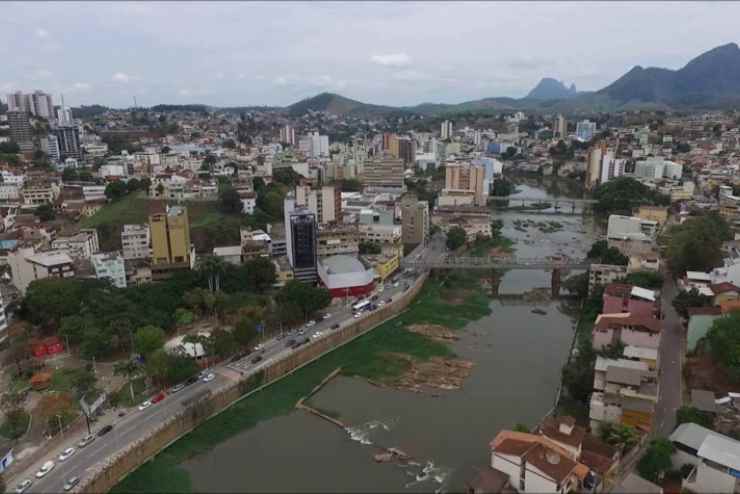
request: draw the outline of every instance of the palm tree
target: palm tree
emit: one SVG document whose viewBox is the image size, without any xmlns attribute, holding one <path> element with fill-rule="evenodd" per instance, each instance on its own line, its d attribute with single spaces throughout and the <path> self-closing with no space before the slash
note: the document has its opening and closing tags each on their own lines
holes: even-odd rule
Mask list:
<svg viewBox="0 0 740 494">
<path fill-rule="evenodd" d="M 199 271 L 207 277 L 210 291 L 215 292 L 220 291 L 220 285 L 221 277 L 225 271 L 225 263 L 222 258 L 213 256 L 203 258 L 199 265 Z"/>
<path fill-rule="evenodd" d="M 126 377 L 129 381 L 131 400 L 133 405 L 135 398 L 133 383 L 133 378 L 139 374 L 140 368 L 138 364 L 133 360 L 128 360 L 119 362 L 114 365 L 114 375 L 122 375 Z"/>
</svg>

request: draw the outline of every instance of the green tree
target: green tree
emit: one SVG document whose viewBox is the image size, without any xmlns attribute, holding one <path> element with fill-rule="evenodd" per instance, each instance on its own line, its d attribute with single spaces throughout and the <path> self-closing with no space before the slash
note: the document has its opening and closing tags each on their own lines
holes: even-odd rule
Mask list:
<svg viewBox="0 0 740 494">
<path fill-rule="evenodd" d="M 448 230 L 446 244 L 448 249 L 453 251 L 465 244 L 467 236 L 465 231 L 462 227 L 454 226 Z"/>
<path fill-rule="evenodd" d="M 287 307 L 294 304 L 302 313 L 304 320 L 319 310 L 328 306 L 331 301 L 331 295 L 328 289 L 321 287 L 314 287 L 296 280 L 292 280 L 278 291 L 275 297 L 276 302 L 282 307 Z"/>
<path fill-rule="evenodd" d="M 714 299 L 710 296 L 701 294 L 695 287 L 690 290 L 688 291 L 681 291 L 676 295 L 672 301 L 672 304 L 678 313 L 684 318 L 688 318 L 688 308 L 708 307 L 712 305 Z"/>
<path fill-rule="evenodd" d="M 161 328 L 154 326 L 149 325 L 138 328 L 134 337 L 134 344 L 137 351 L 142 355 L 148 358 L 151 354 L 164 346 L 165 340 L 165 333 Z"/>
<path fill-rule="evenodd" d="M 237 342 L 234 336 L 231 332 L 221 329 L 216 329 L 210 334 L 211 346 L 215 355 L 220 358 L 225 358 L 233 354 L 237 347 Z"/>
<path fill-rule="evenodd" d="M 639 461 L 637 467 L 640 476 L 652 482 L 660 482 L 664 473 L 672 468 L 671 457 L 675 451 L 675 447 L 672 442 L 665 438 L 657 438 L 651 442 L 646 452 Z"/>
<path fill-rule="evenodd" d="M 692 218 L 679 225 L 672 226 L 669 231 L 670 239 L 667 250 L 667 258 L 673 273 L 682 273 L 687 270 L 708 271 L 715 267 L 720 265 L 723 257 L 722 246 L 723 241 L 733 239 L 729 226 L 722 217 L 715 213 L 710 213 L 699 217 Z"/>
<path fill-rule="evenodd" d="M 51 221 L 55 219 L 55 212 L 53 206 L 49 203 L 45 203 L 38 206 L 34 211 L 34 215 L 38 217 L 42 221 Z"/>
<path fill-rule="evenodd" d="M 8 142 L 0 142 L 0 153 L 9 154 L 15 154 L 20 153 L 20 148 L 18 144 L 14 142 L 10 141 Z"/>
<path fill-rule="evenodd" d="M 610 445 L 618 447 L 624 451 L 629 450 L 638 443 L 640 436 L 636 429 L 630 426 L 621 424 L 603 423 L 599 428 L 599 433 L 600 439 Z"/>
<path fill-rule="evenodd" d="M 734 381 L 740 382 L 740 330 L 740 312 L 732 312 L 714 321 L 707 335 L 708 340 L 711 353 L 714 359 L 722 365 Z"/>
<path fill-rule="evenodd" d="M 168 355 L 167 362 L 166 380 L 170 384 L 182 383 L 199 372 L 199 367 L 194 359 L 187 355 L 179 353 Z"/>
<path fill-rule="evenodd" d="M 570 276 L 562 282 L 562 286 L 571 293 L 580 299 L 585 299 L 588 295 L 589 276 L 588 271 L 580 274 Z"/>
<path fill-rule="evenodd" d="M 660 272 L 650 271 L 638 271 L 629 274 L 625 277 L 624 282 L 633 285 L 653 290 L 657 290 L 662 288 L 664 280 L 663 276 Z"/>
<path fill-rule="evenodd" d="M 184 308 L 178 308 L 175 312 L 175 320 L 177 325 L 180 326 L 188 325 L 192 323 L 194 319 L 194 316 L 192 312 Z"/>
<path fill-rule="evenodd" d="M 105 197 L 112 201 L 116 201 L 122 198 L 126 195 L 128 191 L 126 183 L 121 181 L 115 181 L 108 184 L 105 189 Z"/>
<path fill-rule="evenodd" d="M 198 269 L 207 280 L 210 292 L 216 292 L 221 290 L 221 280 L 226 270 L 226 263 L 222 258 L 214 256 L 211 256 L 202 258 L 198 265 Z"/>
<path fill-rule="evenodd" d="M 511 195 L 516 193 L 516 186 L 510 181 L 503 177 L 501 177 L 494 180 L 492 191 L 492 195 L 499 197 L 503 197 Z"/>
<path fill-rule="evenodd" d="M 621 253 L 616 247 L 609 247 L 607 240 L 601 240 L 593 243 L 587 255 L 588 258 L 594 262 L 602 264 L 617 265 L 627 265 L 629 262 L 629 258 Z"/>
<path fill-rule="evenodd" d="M 521 423 L 516 423 L 513 430 L 516 432 L 526 433 L 530 433 L 531 432 L 529 428 L 525 425 Z"/>
<path fill-rule="evenodd" d="M 222 188 L 219 192 L 219 208 L 223 213 L 230 214 L 240 214 L 244 208 L 238 192 L 230 185 L 229 185 Z"/>
<path fill-rule="evenodd" d="M 74 168 L 70 167 L 63 169 L 62 175 L 62 179 L 64 182 L 68 182 L 75 181 L 79 180 L 79 176 L 77 170 Z"/>
<path fill-rule="evenodd" d="M 135 400 L 135 395 L 133 383 L 135 377 L 138 376 L 141 371 L 141 367 L 133 360 L 126 360 L 115 363 L 113 370 L 115 375 L 122 375 L 128 380 L 131 399 L 132 404 Z"/>
<path fill-rule="evenodd" d="M 287 186 L 292 188 L 299 184 L 302 177 L 292 168 L 281 168 L 273 170 L 273 180 L 278 183 L 283 184 Z"/>
<path fill-rule="evenodd" d="M 15 440 L 21 437 L 25 433 L 29 423 L 30 417 L 22 408 L 15 408 L 6 412 L 5 416 L 5 420 L 1 426 L 0 424 L 0 434 L 8 439 Z M 0 488 L 0 492 L 3 492 Z"/>
<path fill-rule="evenodd" d="M 653 190 L 636 180 L 630 177 L 618 177 L 598 186 L 592 193 L 593 198 L 598 201 L 594 207 L 597 212 L 604 214 L 623 212 L 629 214 L 633 208 L 641 204 L 664 205 L 670 204 L 669 198 Z"/>
<path fill-rule="evenodd" d="M 226 139 L 222 144 L 223 147 L 227 149 L 235 149 L 236 147 L 236 142 L 232 139 L 228 138 L 230 139 Z"/>
<path fill-rule="evenodd" d="M 714 429 L 713 420 L 711 414 L 701 411 L 694 407 L 688 406 L 682 406 L 676 412 L 676 424 L 679 425 L 685 423 L 694 423 L 709 429 Z"/>
<path fill-rule="evenodd" d="M 145 365 L 146 374 L 156 383 L 162 386 L 167 382 L 170 361 L 169 356 L 163 348 L 159 348 L 150 354 L 147 358 Z"/>
<path fill-rule="evenodd" d="M 359 244 L 359 254 L 380 254 L 382 249 L 378 243 L 369 241 L 361 241 Z"/>
<path fill-rule="evenodd" d="M 503 221 L 498 219 L 496 219 L 491 222 L 491 229 L 492 233 L 491 236 L 494 240 L 495 239 L 499 238 L 504 225 Z"/>
<path fill-rule="evenodd" d="M 362 189 L 362 183 L 357 179 L 343 179 L 341 182 L 341 190 L 347 192 L 360 192 Z"/>
<path fill-rule="evenodd" d="M 203 160 L 200 169 L 203 171 L 207 171 L 212 174 L 213 166 L 218 160 L 217 157 L 211 154 L 207 154 Z"/>
<path fill-rule="evenodd" d="M 247 317 L 240 319 L 234 330 L 234 337 L 237 343 L 242 347 L 249 347 L 256 339 L 258 335 L 257 329 L 257 323 L 253 320 Z"/>
</svg>

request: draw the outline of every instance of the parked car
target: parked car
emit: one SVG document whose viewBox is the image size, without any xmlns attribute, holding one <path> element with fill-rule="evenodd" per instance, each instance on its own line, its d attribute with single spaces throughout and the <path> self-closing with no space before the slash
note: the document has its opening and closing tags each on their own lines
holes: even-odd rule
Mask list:
<svg viewBox="0 0 740 494">
<path fill-rule="evenodd" d="M 66 460 L 72 456 L 75 452 L 75 448 L 70 447 L 66 449 L 58 456 L 58 461 L 62 462 Z"/>
<path fill-rule="evenodd" d="M 392 303 L 392 298 L 388 298 L 384 301 L 388 304 Z"/>
<path fill-rule="evenodd" d="M 251 359 L 251 363 L 254 364 L 258 363 L 263 360 L 263 357 L 261 355 L 257 355 Z"/>
<path fill-rule="evenodd" d="M 259 351 L 263 349 L 264 347 L 264 345 L 263 344 L 259 344 L 254 347 L 254 351 Z"/>
<path fill-rule="evenodd" d="M 170 388 L 169 392 L 172 393 L 176 393 L 184 389 L 185 385 L 186 384 L 180 383 Z"/>
<path fill-rule="evenodd" d="M 331 326 L 331 329 L 336 330 L 334 329 L 339 329 L 340 326 L 339 323 L 336 323 Z"/>
<path fill-rule="evenodd" d="M 361 317 L 361 314 L 358 312 L 356 314 L 355 312 L 353 316 L 356 320 L 357 319 Z"/>
<path fill-rule="evenodd" d="M 302 327 L 301 329 L 297 331 L 299 332 L 297 334 L 301 336 L 305 334 L 305 331 Z"/>
<path fill-rule="evenodd" d="M 314 327 L 312 326 L 316 325 L 316 321 L 314 320 L 310 320 L 306 325 L 307 328 Z"/>
<path fill-rule="evenodd" d="M 113 429 L 113 425 L 109 424 L 100 429 L 97 434 L 99 438 L 107 434 Z"/>
<path fill-rule="evenodd" d="M 292 347 L 295 345 L 295 341 L 297 341 L 293 338 L 289 338 L 285 343 L 286 347 Z"/>
<path fill-rule="evenodd" d="M 74 477 L 69 478 L 65 483 L 63 487 L 65 491 L 69 491 L 75 486 L 79 483 L 80 480 L 79 477 L 74 476 Z"/>
<path fill-rule="evenodd" d="M 393 287 L 396 288 L 401 284 L 397 281 L 393 283 Z"/>
<path fill-rule="evenodd" d="M 142 411 L 148 408 L 152 405 L 152 402 L 149 400 L 147 400 L 143 402 L 138 406 L 138 408 L 141 412 Z"/>
<path fill-rule="evenodd" d="M 95 436 L 91 434 L 86 436 L 77 443 L 78 448 L 84 448 L 95 440 Z"/>
<path fill-rule="evenodd" d="M 16 487 L 15 492 L 17 494 L 21 494 L 27 490 L 32 484 L 32 480 L 28 479 L 21 481 Z"/>
<path fill-rule="evenodd" d="M 165 399 L 166 395 L 164 391 L 160 391 L 158 394 L 151 398 L 151 402 L 152 404 L 156 404 L 160 402 Z"/>
<path fill-rule="evenodd" d="M 213 373 L 207 373 L 202 379 L 203 382 L 206 383 L 213 381 L 215 378 L 215 374 Z"/>
<path fill-rule="evenodd" d="M 42 466 L 36 474 L 36 478 L 42 478 L 46 475 L 52 470 L 54 469 L 55 465 L 56 464 L 52 461 L 46 461 Z"/>
<path fill-rule="evenodd" d="M 194 376 L 192 376 L 185 381 L 185 384 L 186 386 L 194 384 L 198 382 L 199 381 L 199 377 L 196 375 Z"/>
<path fill-rule="evenodd" d="M 330 318 L 331 316 L 331 314 L 327 314 L 329 313 L 323 315 L 323 319 L 326 320 Z"/>
</svg>

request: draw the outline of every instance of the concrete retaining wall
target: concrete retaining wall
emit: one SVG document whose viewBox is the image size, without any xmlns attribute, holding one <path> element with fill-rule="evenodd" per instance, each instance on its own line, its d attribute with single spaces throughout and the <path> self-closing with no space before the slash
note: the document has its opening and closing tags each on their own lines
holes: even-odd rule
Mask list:
<svg viewBox="0 0 740 494">
<path fill-rule="evenodd" d="M 257 374 L 236 382 L 231 382 L 196 399 L 181 411 L 151 429 L 149 433 L 108 459 L 103 463 L 95 465 L 89 477 L 84 479 L 79 491 L 93 493 L 107 492 L 117 484 L 127 475 L 142 465 L 168 446 L 185 435 L 210 418 L 220 413 L 235 403 L 262 389 L 359 337 L 405 310 L 422 288 L 427 277 L 424 273 L 408 291 L 397 300 L 379 309 L 360 320 L 353 320 L 351 324 L 295 351 L 291 356 L 271 364 Z"/>
</svg>

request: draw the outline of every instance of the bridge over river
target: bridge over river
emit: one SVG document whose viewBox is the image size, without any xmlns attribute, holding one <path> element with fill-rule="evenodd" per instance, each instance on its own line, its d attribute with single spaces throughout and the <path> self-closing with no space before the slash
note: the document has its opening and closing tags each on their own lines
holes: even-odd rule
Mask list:
<svg viewBox="0 0 740 494">
<path fill-rule="evenodd" d="M 515 207 L 525 209 L 527 213 L 538 212 L 545 214 L 576 214 L 577 209 L 579 213 L 583 213 L 587 207 L 592 206 L 599 201 L 592 199 L 560 198 L 548 198 L 525 196 L 489 196 L 487 201 L 495 203 L 508 203 L 509 207 Z M 541 207 L 545 205 L 549 207 Z"/>
</svg>

